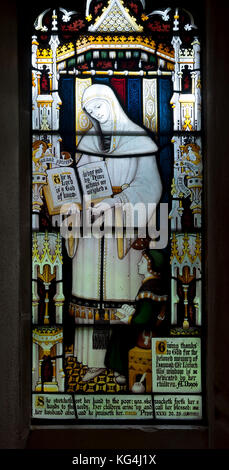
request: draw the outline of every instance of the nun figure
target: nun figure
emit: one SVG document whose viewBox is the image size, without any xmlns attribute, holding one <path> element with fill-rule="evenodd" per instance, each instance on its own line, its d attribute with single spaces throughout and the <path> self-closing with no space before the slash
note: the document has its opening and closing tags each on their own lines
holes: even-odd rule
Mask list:
<svg viewBox="0 0 229 470">
<path fill-rule="evenodd" d="M 78 166 L 105 160 L 114 195 L 94 205 L 91 209 L 93 217 L 98 217 L 104 209 L 114 210 L 115 206 L 130 203 L 134 206 L 139 203 L 143 203 L 147 211 L 149 202 L 151 208 L 147 212 L 147 221 L 144 213 L 138 215 L 138 224 L 141 226 L 148 223 L 154 212 L 155 208 L 161 197 L 162 187 L 155 156 L 158 147 L 145 130 L 130 120 L 122 108 L 115 94 L 109 86 L 100 84 L 95 84 L 88 87 L 85 91 L 82 98 L 82 107 L 89 117 L 92 123 L 92 127 L 81 139 L 76 151 L 81 154 Z M 110 311 L 116 311 L 122 304 L 133 305 L 136 294 L 141 284 L 141 276 L 136 268 L 141 258 L 141 252 L 132 248 L 133 238 L 124 240 L 120 249 L 114 236 L 108 238 L 104 237 L 100 238 L 79 238 L 73 258 L 72 269 L 72 301 L 82 309 L 99 312 Z M 88 381 L 100 374 L 107 367 L 104 362 L 109 336 L 101 326 L 90 325 L 82 328 L 76 328 L 74 354 L 79 362 L 88 368 L 83 380 Z"/>
</svg>

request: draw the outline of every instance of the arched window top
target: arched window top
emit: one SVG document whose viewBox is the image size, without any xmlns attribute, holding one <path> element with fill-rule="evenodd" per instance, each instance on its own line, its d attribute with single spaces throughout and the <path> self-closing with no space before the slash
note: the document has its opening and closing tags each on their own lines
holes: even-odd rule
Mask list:
<svg viewBox="0 0 229 470">
<path fill-rule="evenodd" d="M 190 34 L 197 33 L 198 27 L 194 20 L 193 14 L 184 8 L 173 8 L 155 9 L 151 11 L 146 10 L 144 1 L 138 0 L 133 1 L 124 0 L 92 0 L 87 2 L 85 10 L 81 8 L 77 10 L 71 10 L 61 7 L 49 8 L 40 13 L 35 20 L 33 29 L 44 37 L 48 34 L 54 34 L 55 32 L 73 34 L 81 31 L 102 32 L 131 33 L 139 32 L 176 33 L 189 32 Z"/>
</svg>

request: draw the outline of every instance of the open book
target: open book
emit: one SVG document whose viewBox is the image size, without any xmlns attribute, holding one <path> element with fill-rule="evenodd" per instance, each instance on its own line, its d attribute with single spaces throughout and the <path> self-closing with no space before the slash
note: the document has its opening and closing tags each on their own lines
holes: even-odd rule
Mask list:
<svg viewBox="0 0 229 470">
<path fill-rule="evenodd" d="M 109 197 L 113 195 L 110 179 L 105 161 L 98 161 L 77 167 L 78 179 L 73 168 L 65 167 L 54 168 L 47 170 L 47 185 L 44 186 L 44 193 L 50 215 L 55 215 L 60 213 L 60 210 L 63 204 L 77 203 L 81 209 L 82 207 L 82 203 L 83 195 L 88 195 L 94 203 L 100 201 L 105 198 Z M 79 177 L 80 184 L 77 182 Z"/>
</svg>

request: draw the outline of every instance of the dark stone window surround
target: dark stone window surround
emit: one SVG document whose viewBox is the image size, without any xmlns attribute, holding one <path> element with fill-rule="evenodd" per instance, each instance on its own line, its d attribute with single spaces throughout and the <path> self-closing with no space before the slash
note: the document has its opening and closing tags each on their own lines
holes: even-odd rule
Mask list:
<svg viewBox="0 0 229 470">
<path fill-rule="evenodd" d="M 96 428 L 98 427 L 51 428 L 30 428 L 31 400 L 31 358 L 30 245 L 30 90 L 27 84 L 31 82 L 28 66 L 30 58 L 24 45 L 26 31 L 30 33 L 27 21 L 25 3 L 11 0 L 1 6 L 0 50 L 1 68 L 1 174 L 0 196 L 2 213 L 0 237 L 1 257 L 0 331 L 1 365 L 1 405 L 0 448 L 76 448 L 87 449 L 92 441 L 95 449 L 106 448 L 161 449 L 165 448 L 192 449 L 227 448 L 229 440 L 229 418 L 228 341 L 229 320 L 228 309 L 228 287 L 229 275 L 227 214 L 228 176 L 229 165 L 227 140 L 228 130 L 226 111 L 228 107 L 228 42 L 227 38 L 229 5 L 213 0 L 205 0 L 206 21 L 204 35 L 205 48 L 203 70 L 205 149 L 205 215 L 206 303 L 205 307 L 208 339 L 206 347 L 207 375 L 207 405 L 208 423 L 204 426 L 140 426 L 126 429 L 120 426 Z M 23 6 L 25 14 L 20 28 L 21 13 Z"/>
</svg>

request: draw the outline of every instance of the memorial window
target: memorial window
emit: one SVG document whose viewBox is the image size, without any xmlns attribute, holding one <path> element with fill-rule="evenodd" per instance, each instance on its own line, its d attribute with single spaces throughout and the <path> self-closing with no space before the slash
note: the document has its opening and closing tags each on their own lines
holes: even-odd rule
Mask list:
<svg viewBox="0 0 229 470">
<path fill-rule="evenodd" d="M 201 90 L 201 35 L 198 12 L 175 7 L 161 8 L 161 2 L 153 2 L 152 8 L 142 0 L 89 0 L 76 5 L 76 10 L 65 7 L 47 8 L 34 19 L 32 38 L 32 367 L 32 422 L 91 423 L 201 423 L 205 419 L 204 370 L 203 351 L 204 334 L 202 244 L 202 184 L 203 180 Z"/>
</svg>

